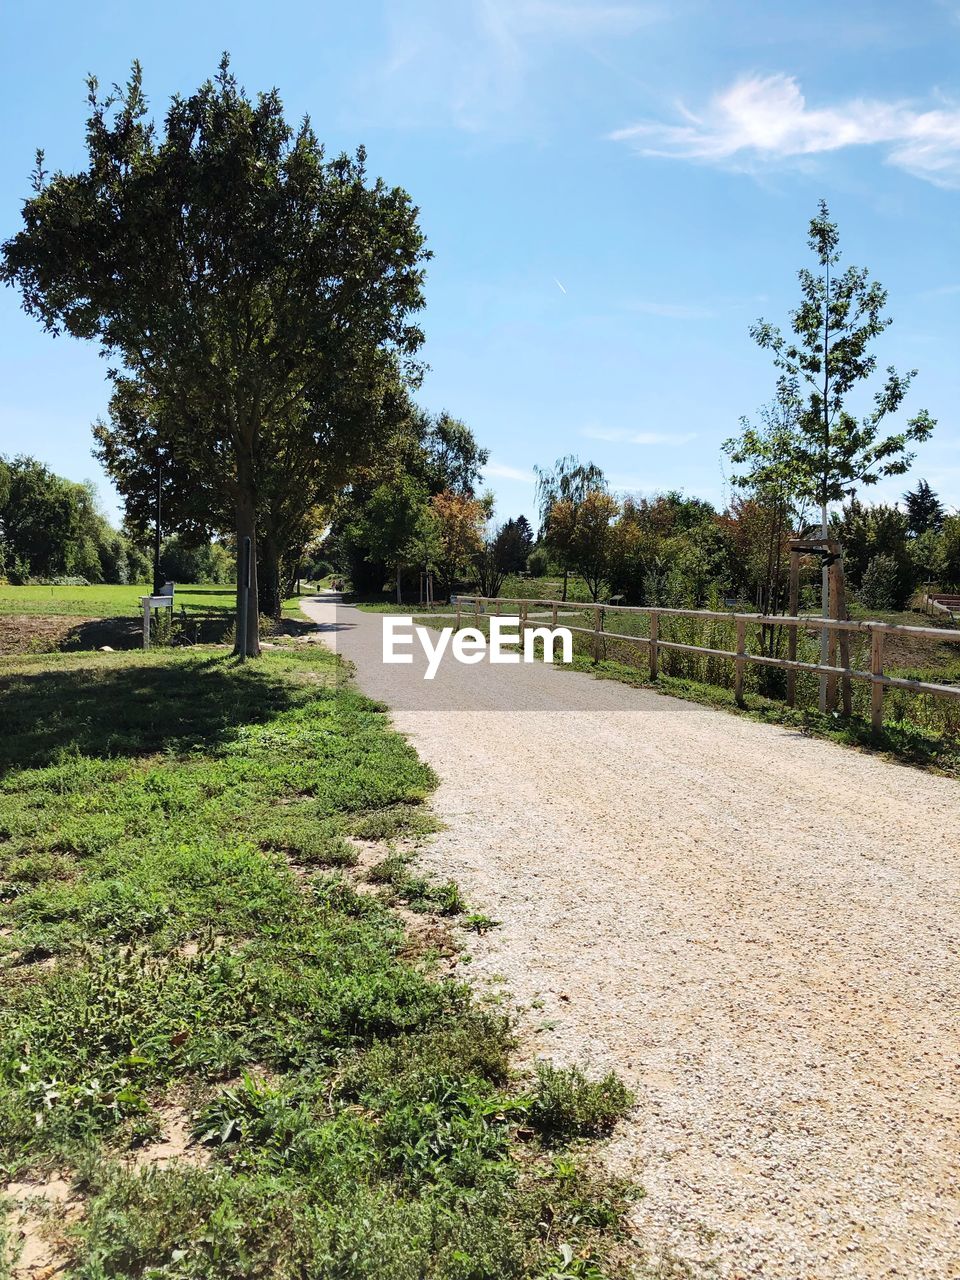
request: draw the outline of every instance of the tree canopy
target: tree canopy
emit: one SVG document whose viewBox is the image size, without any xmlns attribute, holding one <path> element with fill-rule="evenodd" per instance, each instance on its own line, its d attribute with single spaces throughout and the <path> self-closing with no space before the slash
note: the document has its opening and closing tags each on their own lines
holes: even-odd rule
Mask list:
<svg viewBox="0 0 960 1280">
<path fill-rule="evenodd" d="M 336 412 L 346 389 L 416 378 L 415 356 L 423 335 L 409 317 L 421 307 L 425 244 L 408 193 L 368 178 L 364 149 L 328 160 L 308 120 L 291 129 L 276 90 L 251 99 L 237 83 L 224 57 L 216 77 L 188 96 L 174 96 L 159 128 L 149 119 L 139 63 L 125 86 L 101 98 L 96 80 L 89 81 L 88 166 L 75 174 L 47 173 L 39 152 L 32 196 L 23 209 L 23 228 L 3 246 L 2 278 L 20 287 L 25 308 L 50 330 L 97 341 L 113 363 L 113 376 L 132 378 L 157 400 L 155 446 L 164 448 L 181 467 L 205 476 L 232 513 L 239 548 L 247 537 L 256 550 L 258 503 L 265 488 L 278 482 L 274 459 L 284 457 L 287 487 L 300 485 L 299 469 L 322 457 L 351 457 L 376 434 L 367 417 Z M 256 572 L 246 634 L 237 638 L 241 652 L 259 652 Z"/>
</svg>

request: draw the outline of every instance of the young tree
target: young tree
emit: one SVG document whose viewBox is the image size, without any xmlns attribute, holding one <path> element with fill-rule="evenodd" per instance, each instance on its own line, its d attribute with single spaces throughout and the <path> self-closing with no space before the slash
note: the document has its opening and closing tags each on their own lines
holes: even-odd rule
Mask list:
<svg viewBox="0 0 960 1280">
<path fill-rule="evenodd" d="M 798 427 L 797 414 L 799 402 L 795 379 L 780 379 L 777 397 L 760 411 L 760 425 L 755 425 L 745 418 L 741 419 L 742 436 L 724 441 L 722 448 L 742 471 L 731 478 L 731 483 L 743 492 L 731 503 L 731 513 L 736 523 L 735 539 L 740 567 L 750 567 L 755 603 L 763 612 L 776 613 L 784 602 L 782 589 L 789 565 L 788 537 L 803 520 L 803 501 L 798 497 L 793 454 Z M 771 628 L 763 636 L 772 654 L 775 638 Z"/>
<path fill-rule="evenodd" d="M 76 174 L 46 173 L 39 154 L 32 197 L 23 208 L 24 228 L 4 245 L 0 277 L 22 289 L 23 305 L 50 330 L 98 341 L 119 372 L 132 377 L 178 413 L 163 417 L 162 446 L 205 476 L 231 506 L 239 550 L 248 538 L 256 560 L 257 506 L 266 463 L 283 441 L 297 457 L 318 448 L 337 451 L 357 429 L 356 419 L 332 423 L 317 447 L 315 405 L 324 403 L 331 388 L 362 374 L 371 351 L 390 350 L 408 375 L 423 335 L 407 318 L 422 305 L 424 244 L 408 194 L 367 178 L 364 150 L 328 161 L 308 121 L 291 130 L 275 90 L 251 100 L 232 77 L 225 57 L 217 76 L 190 96 L 173 98 L 160 131 L 150 121 L 138 63 L 125 89 L 101 100 L 95 79 L 89 84 L 88 167 Z M 259 653 L 256 571 L 244 636 L 238 587 L 238 646 L 240 653 Z"/>
<path fill-rule="evenodd" d="M 594 489 L 586 493 L 580 502 L 567 497 L 554 503 L 551 509 L 549 526 L 557 540 L 557 544 L 564 547 L 571 563 L 584 579 L 594 601 L 598 600 L 603 586 L 609 580 L 611 569 L 611 554 L 615 544 L 614 523 L 620 509 L 616 500 L 606 492 Z"/>
<path fill-rule="evenodd" d="M 432 560 L 437 570 L 442 594 L 449 596 L 456 582 L 468 569 L 483 549 L 483 534 L 488 512 L 483 501 L 448 491 L 432 497 L 430 504 L 436 526 L 436 549 Z"/>
<path fill-rule="evenodd" d="M 938 497 L 926 480 L 921 479 L 915 490 L 906 492 L 903 496 L 906 505 L 909 530 L 912 535 L 919 536 L 930 531 L 937 533 L 942 529 L 945 513 L 944 508 Z"/>
<path fill-rule="evenodd" d="M 571 549 L 566 539 L 574 527 L 569 519 L 565 519 L 558 525 L 551 525 L 551 514 L 556 504 L 562 501 L 576 507 L 590 492 L 606 492 L 606 480 L 601 469 L 592 463 L 581 464 L 576 456 L 568 455 L 557 460 L 553 468 L 548 470 L 534 469 L 537 480 L 537 498 L 540 522 L 540 534 L 544 543 L 556 556 L 563 568 L 564 577 L 562 599 L 567 600 L 569 570 L 572 566 Z"/>
<path fill-rule="evenodd" d="M 912 416 L 901 431 L 881 437 L 881 426 L 902 405 L 916 370 L 900 375 L 891 365 L 874 393 L 871 410 L 859 418 L 847 406 L 852 392 L 874 374 L 878 360 L 869 347 L 893 322 L 884 314 L 888 293 L 861 268 L 850 266 L 839 275 L 835 269 L 840 259 L 838 231 L 823 200 L 809 226 L 808 244 L 816 258 L 817 270 L 800 270 L 801 303 L 791 315 L 792 336 L 784 336 L 780 329 L 762 320 L 751 327 L 751 335 L 762 348 L 772 351 L 775 365 L 781 372 L 781 394 L 794 394 L 796 428 L 788 452 L 794 496 L 810 501 L 819 509 L 822 538 L 829 535 L 829 506 L 853 495 L 859 485 L 872 486 L 881 478 L 906 473 L 913 458 L 908 444 L 927 439 L 936 423 L 924 409 Z M 828 569 L 824 563 L 822 588 L 824 614 L 828 614 Z M 825 628 L 821 635 L 822 661 L 827 663 L 829 635 Z M 826 683 L 821 680 L 821 706 L 825 707 Z"/>
</svg>

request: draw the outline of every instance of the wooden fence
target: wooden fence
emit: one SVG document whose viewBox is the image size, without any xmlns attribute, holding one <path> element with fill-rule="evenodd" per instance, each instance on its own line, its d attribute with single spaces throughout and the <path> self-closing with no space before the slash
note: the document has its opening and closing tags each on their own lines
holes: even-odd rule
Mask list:
<svg viewBox="0 0 960 1280">
<path fill-rule="evenodd" d="M 945 615 L 955 622 L 960 616 L 960 594 L 941 593 L 937 594 L 926 593 L 922 598 L 921 606 L 929 616 Z"/>
<path fill-rule="evenodd" d="M 874 729 L 882 728 L 884 690 L 889 688 L 960 700 L 960 686 L 894 677 L 884 674 L 884 647 L 887 636 L 960 643 L 960 630 L 900 625 L 866 620 L 836 620 L 813 615 L 799 617 L 563 601 L 458 595 L 456 603 L 457 628 L 461 628 L 464 611 L 479 625 L 482 615 L 505 614 L 504 606 L 518 606 L 515 613 L 506 609 L 509 616 L 519 616 L 521 633 L 528 624 L 530 608 L 551 610 L 551 626 L 564 625 L 571 633 L 592 636 L 594 661 L 600 661 L 604 639 L 636 644 L 647 647 L 650 679 L 657 679 L 660 651 L 674 651 L 733 661 L 736 702 L 742 705 L 744 676 L 747 663 L 788 670 L 787 705 L 793 705 L 795 672 L 803 672 L 826 677 L 835 689 L 839 681 L 844 691 L 844 712 L 850 714 L 850 681 L 857 680 L 871 684 L 871 721 Z M 801 661 L 748 651 L 748 631 L 752 627 L 784 627 L 792 633 L 829 631 L 840 643 L 841 655 L 850 648 L 842 642 L 853 633 L 864 633 L 870 638 L 870 670 Z M 734 625 L 736 650 L 724 650 L 663 639 L 660 635 L 660 618 L 673 617 L 724 622 Z M 607 614 L 644 615 L 650 620 L 648 637 L 608 631 L 605 626 Z M 560 615 L 593 611 L 594 627 L 569 626 Z"/>
</svg>

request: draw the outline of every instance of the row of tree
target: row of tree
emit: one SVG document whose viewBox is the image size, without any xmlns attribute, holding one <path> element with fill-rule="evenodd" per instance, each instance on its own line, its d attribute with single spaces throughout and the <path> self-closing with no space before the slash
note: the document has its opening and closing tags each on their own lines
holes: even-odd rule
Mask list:
<svg viewBox="0 0 960 1280">
<path fill-rule="evenodd" d="M 414 404 L 423 334 L 412 318 L 422 306 L 427 249 L 409 196 L 368 176 L 364 152 L 327 158 L 309 123 L 288 126 L 276 91 L 249 98 L 222 61 L 217 76 L 188 97 L 175 96 L 159 127 L 150 118 L 137 63 L 125 88 L 103 97 L 90 80 L 86 169 L 48 174 L 40 153 L 20 232 L 3 245 L 0 278 L 21 288 L 24 307 L 49 329 L 96 341 L 109 359 L 113 389 L 108 418 L 95 426 L 96 451 L 126 502 L 126 526 L 137 544 L 153 533 L 158 574 L 162 525 L 186 551 L 228 534 L 250 577 L 238 573 L 237 644 L 240 653 L 258 653 L 258 613 L 278 613 L 305 554 L 328 529 L 327 550 L 360 589 L 380 590 L 389 576 L 401 596 L 405 576 L 434 571 L 444 594 L 465 578 L 490 595 L 530 558 L 533 532 L 523 517 L 492 529 L 492 500 L 476 488 L 487 455 L 464 424 L 446 414 L 428 416 Z M 751 334 L 774 357 L 774 402 L 726 445 L 738 497 L 723 516 L 704 503 L 672 493 L 650 500 L 617 500 L 596 467 L 568 457 L 538 476 L 542 555 L 582 575 L 595 598 L 611 588 L 635 600 L 658 598 L 677 580 L 695 601 L 714 583 L 772 608 L 782 594 L 784 545 L 790 535 L 815 525 L 826 538 L 837 508 L 855 585 L 895 580 L 898 600 L 919 576 L 954 579 L 953 522 L 939 518 L 919 534 L 894 509 L 859 507 L 858 491 L 909 468 L 912 444 L 928 438 L 935 422 L 922 410 L 899 431 L 883 435 L 885 420 L 900 409 L 915 374 L 887 369 L 859 417 L 849 407 L 877 370 L 871 345 L 888 327 L 885 290 L 858 267 L 840 271 L 837 229 L 822 202 L 808 232 L 816 267 L 800 271 L 801 298 L 788 334 L 761 320 Z M 93 567 L 89 556 L 73 550 L 56 564 Z"/>
<path fill-rule="evenodd" d="M 725 597 L 770 613 L 785 611 L 788 583 L 789 541 L 798 527 L 760 492 L 740 494 L 723 513 L 702 500 L 673 491 L 650 499 L 618 499 L 610 493 L 600 469 L 563 458 L 550 476 L 553 480 L 561 470 L 579 470 L 581 485 L 589 475 L 589 487 L 575 496 L 553 499 L 544 491 L 544 534 L 542 543 L 558 573 L 580 575 L 594 600 L 613 594 L 622 595 L 629 603 L 696 608 Z M 929 584 L 960 587 L 960 514 L 948 515 L 928 484 L 922 480 L 914 490 L 904 495 L 904 508 L 885 504 L 865 505 L 853 497 L 830 515 L 829 533 L 843 548 L 847 580 L 867 607 L 882 610 L 903 609 L 916 588 Z M 810 583 L 815 568 L 809 562 L 805 579 Z"/>
<path fill-rule="evenodd" d="M 99 509 L 92 484 L 77 484 L 54 474 L 44 464 L 30 457 L 18 456 L 9 461 L 0 457 L 0 576 L 12 583 L 70 578 L 100 583 L 129 583 L 143 580 L 149 568 L 149 560 L 133 540 L 113 528 Z"/>
</svg>

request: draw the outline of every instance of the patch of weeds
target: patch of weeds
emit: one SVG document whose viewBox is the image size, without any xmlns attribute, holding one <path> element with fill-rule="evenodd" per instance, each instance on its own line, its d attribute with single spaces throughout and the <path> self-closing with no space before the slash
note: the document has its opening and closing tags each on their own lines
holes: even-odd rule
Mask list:
<svg viewBox="0 0 960 1280">
<path fill-rule="evenodd" d="M 358 815 L 349 822 L 349 833 L 357 839 L 374 842 L 426 836 L 440 830 L 442 825 L 429 809 L 422 805 L 397 805 L 386 809 Z"/>
<path fill-rule="evenodd" d="M 550 1141 L 565 1141 L 607 1133 L 632 1108 L 635 1098 L 619 1079 L 611 1073 L 598 1082 L 590 1082 L 578 1068 L 558 1068 L 549 1062 L 537 1063 L 537 1082 L 529 1111 L 530 1122 Z"/>
<path fill-rule="evenodd" d="M 481 913 L 471 913 L 466 916 L 462 922 L 464 928 L 482 935 L 496 928 L 500 927 L 501 922 L 494 919 Z"/>
<path fill-rule="evenodd" d="M 437 881 L 410 873 L 409 868 L 410 856 L 402 854 L 392 854 L 370 869 L 367 874 L 370 882 L 391 887 L 395 896 L 415 911 L 443 915 L 457 915 L 464 911 L 466 905 L 458 886 L 450 881 Z"/>
</svg>

